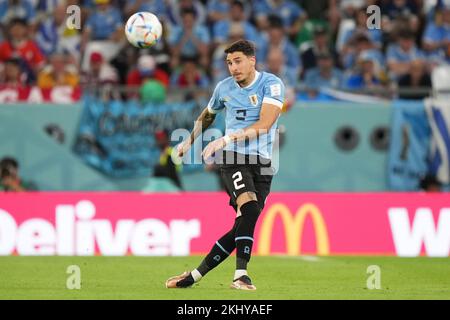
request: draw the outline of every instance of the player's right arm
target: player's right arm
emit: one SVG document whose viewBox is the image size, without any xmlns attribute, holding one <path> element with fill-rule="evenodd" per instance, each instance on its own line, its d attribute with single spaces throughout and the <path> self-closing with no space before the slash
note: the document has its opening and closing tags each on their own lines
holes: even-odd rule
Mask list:
<svg viewBox="0 0 450 320">
<path fill-rule="evenodd" d="M 215 120 L 216 114 L 210 112 L 207 106 L 202 112 L 195 122 L 194 127 L 191 133 L 189 138 L 184 141 L 179 145 L 177 149 L 179 157 L 183 156 L 190 148 L 198 136 L 210 126 Z"/>
<path fill-rule="evenodd" d="M 195 122 L 194 127 L 189 138 L 184 141 L 177 147 L 178 155 L 180 157 L 184 155 L 190 148 L 198 136 L 202 134 L 214 121 L 217 113 L 221 111 L 225 106 L 222 99 L 221 100 L 220 95 L 222 80 L 216 86 L 209 102 L 206 108 L 202 112 Z"/>
</svg>

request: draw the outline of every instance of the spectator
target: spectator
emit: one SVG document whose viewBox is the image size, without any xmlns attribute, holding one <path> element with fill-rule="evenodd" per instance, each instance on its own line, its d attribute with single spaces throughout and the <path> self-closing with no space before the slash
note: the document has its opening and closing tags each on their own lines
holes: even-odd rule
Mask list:
<svg viewBox="0 0 450 320">
<path fill-rule="evenodd" d="M 97 87 L 104 84 L 118 84 L 119 80 L 117 72 L 113 66 L 106 61 L 101 53 L 97 52 L 93 52 L 90 57 L 90 66 L 87 72 L 83 74 L 82 81 L 83 84 L 90 87 Z"/>
<path fill-rule="evenodd" d="M 131 87 L 139 87 L 143 85 L 147 80 L 156 80 L 166 87 L 168 87 L 169 83 L 169 77 L 167 73 L 157 67 L 155 60 L 151 55 L 143 55 L 138 58 L 137 67 L 136 69 L 130 71 L 127 77 L 127 85 Z M 130 92 L 129 98 L 137 98 L 137 92 Z"/>
<path fill-rule="evenodd" d="M 423 52 L 416 47 L 414 40 L 414 34 L 407 30 L 403 30 L 398 33 L 397 41 L 393 44 L 390 44 L 387 49 L 387 55 L 386 53 L 388 67 L 394 78 L 397 78 L 407 73 L 410 67 L 411 61 L 424 58 Z"/>
<path fill-rule="evenodd" d="M 32 1 L 35 5 L 36 9 L 38 13 L 38 19 L 44 18 L 53 14 L 57 7 L 63 5 L 67 7 L 71 5 L 79 5 L 80 0 L 32 0 Z M 88 7 L 93 0 L 89 0 L 89 1 L 84 0 L 83 5 Z"/>
<path fill-rule="evenodd" d="M 155 138 L 157 146 L 161 151 L 159 162 L 154 168 L 154 177 L 165 177 L 170 179 L 178 188 L 182 189 L 181 181 L 179 176 L 179 172 L 181 169 L 181 165 L 176 165 L 173 159 L 172 152 L 174 155 L 173 149 L 170 145 L 169 134 L 167 130 L 163 130 L 155 132 Z"/>
<path fill-rule="evenodd" d="M 351 20 L 353 20 L 356 11 L 366 6 L 366 0 L 340 0 L 342 1 L 331 0 L 329 3 L 330 7 L 328 13 L 328 18 L 330 25 L 331 31 L 334 33 L 340 33 L 346 23 L 347 24 Z M 337 44 L 337 48 L 341 48 L 341 44 Z"/>
<path fill-rule="evenodd" d="M 178 87 L 183 88 L 205 88 L 209 86 L 209 81 L 207 77 L 201 69 L 196 63 L 197 59 L 194 57 L 181 57 L 181 65 L 172 75 L 171 80 L 171 84 Z"/>
<path fill-rule="evenodd" d="M 384 60 L 384 56 L 382 52 L 376 48 L 376 47 L 367 35 L 363 33 L 359 34 L 355 34 L 352 38 L 350 43 L 345 48 L 341 55 L 342 65 L 345 69 L 352 69 L 355 65 L 359 56 L 363 52 L 370 52 L 376 59 L 379 65 L 381 66 L 385 64 Z"/>
<path fill-rule="evenodd" d="M 339 3 L 339 9 L 340 13 L 339 13 L 342 18 L 347 18 L 354 17 L 355 13 L 360 9 L 364 8 L 366 5 L 366 0 L 341 0 Z"/>
<path fill-rule="evenodd" d="M 282 112 L 288 111 L 295 101 L 295 88 L 297 84 L 297 75 L 289 69 L 285 63 L 283 52 L 278 48 L 272 48 L 268 54 L 267 59 L 265 63 L 267 69 L 266 70 L 282 79 L 285 86 L 285 101 L 283 105 Z"/>
<path fill-rule="evenodd" d="M 14 87 L 26 85 L 26 74 L 22 71 L 21 64 L 19 59 L 11 58 L 5 62 L 4 67 L 4 75 L 0 82 L 4 86 L 10 87 Z"/>
<path fill-rule="evenodd" d="M 234 0 L 231 4 L 229 13 L 229 17 L 227 14 L 227 19 L 224 19 L 214 24 L 213 29 L 213 35 L 216 46 L 217 45 L 226 41 L 228 38 L 230 30 L 230 26 L 237 23 L 241 24 L 244 31 L 243 37 L 248 40 L 253 41 L 257 46 L 259 41 L 260 37 L 255 27 L 250 23 L 246 19 L 245 11 L 243 2 L 239 0 Z"/>
<path fill-rule="evenodd" d="M 442 9 L 442 14 L 441 21 L 433 21 L 429 22 L 425 30 L 423 37 L 423 47 L 427 52 L 431 52 L 439 50 L 445 50 L 450 42 L 450 6 L 444 6 Z"/>
<path fill-rule="evenodd" d="M 268 72 L 272 73 L 282 79 L 286 87 L 296 88 L 297 80 L 297 75 L 294 70 L 290 69 L 286 64 L 284 55 L 280 48 L 272 48 L 269 52 L 266 60 L 264 64 Z"/>
<path fill-rule="evenodd" d="M 352 41 L 353 37 L 357 36 L 362 34 L 367 36 L 376 48 L 381 48 L 382 42 L 382 31 L 379 29 L 367 29 L 367 19 L 366 8 L 362 8 L 364 9 L 356 10 L 354 20 L 356 23 L 355 28 L 349 29 L 343 34 L 344 50 L 346 50 L 346 47 L 351 46 Z"/>
<path fill-rule="evenodd" d="M 231 0 L 211 0 L 207 2 L 207 12 L 208 22 L 212 24 L 213 25 L 219 21 L 224 20 L 228 17 L 230 10 L 230 4 Z"/>
<path fill-rule="evenodd" d="M 25 21 L 21 19 L 13 19 L 9 25 L 8 40 L 0 43 L 0 61 L 5 61 L 11 58 L 20 58 L 23 67 L 31 81 L 34 79 L 36 74 L 45 64 L 45 59 L 35 42 L 29 39 L 30 31 Z"/>
<path fill-rule="evenodd" d="M 123 29 L 123 23 L 121 14 L 119 10 L 111 5 L 109 0 L 95 0 L 95 9 L 89 17 L 84 26 L 81 45 L 81 49 L 84 50 L 88 42 L 94 40 L 110 40 L 114 42 L 121 40 L 124 34 Z"/>
<path fill-rule="evenodd" d="M 312 43 L 309 43 L 302 48 L 301 49 L 301 56 L 302 64 L 304 67 L 304 72 L 309 69 L 313 68 L 317 66 L 317 55 L 324 54 L 331 54 L 335 63 L 339 62 L 338 61 L 338 55 L 332 46 L 330 46 L 328 33 L 326 28 L 322 26 L 317 26 L 314 30 L 314 38 Z"/>
<path fill-rule="evenodd" d="M 4 0 L 0 2 L 0 23 L 7 25 L 12 21 L 16 19 L 20 19 L 24 20 L 27 24 L 31 25 L 36 22 L 36 12 L 34 7 L 32 1 L 28 0 Z"/>
<path fill-rule="evenodd" d="M 128 17 L 137 12 L 150 12 L 156 15 L 161 20 L 167 20 L 167 8 L 166 4 L 164 0 L 128 0 L 124 9 L 125 15 Z"/>
<path fill-rule="evenodd" d="M 367 20 L 367 15 L 365 14 L 366 6 L 365 0 L 341 0 L 339 4 L 339 9 L 335 12 L 337 5 L 332 7 L 333 13 L 330 14 L 332 29 L 333 30 L 335 24 L 338 23 L 337 32 L 337 36 L 335 46 L 337 51 L 341 52 L 344 46 L 347 41 L 348 33 L 352 33 L 355 28 L 361 29 L 365 26 L 357 26 L 359 18 L 359 12 L 364 13 L 366 22 Z M 364 31 L 369 32 L 367 26 Z M 338 18 L 334 17 L 336 13 L 338 14 Z"/>
<path fill-rule="evenodd" d="M 445 64 L 450 65 L 450 43 L 449 43 L 446 48 L 445 51 L 441 52 L 443 51 L 440 52 L 439 57 L 437 60 L 438 65 L 442 65 Z"/>
<path fill-rule="evenodd" d="M 260 30 L 266 30 L 271 26 L 270 19 L 270 15 L 275 15 L 281 19 L 284 30 L 288 37 L 292 38 L 299 32 L 306 17 L 305 12 L 294 2 L 290 0 L 254 0 L 254 13 L 257 25 Z"/>
<path fill-rule="evenodd" d="M 212 57 L 213 61 L 212 62 L 212 76 L 214 83 L 222 80 L 229 76 L 229 72 L 227 66 L 225 62 L 226 56 L 224 52 L 227 46 L 236 41 L 244 37 L 244 31 L 242 23 L 231 23 L 227 41 L 218 45 L 214 51 Z"/>
<path fill-rule="evenodd" d="M 377 61 L 375 57 L 370 54 L 370 52 L 362 52 L 359 57 L 356 69 L 348 78 L 345 84 L 345 88 L 352 90 L 357 90 L 374 89 L 381 88 L 382 86 L 381 76 L 378 74 L 378 70 Z"/>
<path fill-rule="evenodd" d="M 209 61 L 208 57 L 209 55 L 209 44 L 210 38 L 208 30 L 203 26 L 199 24 L 196 24 L 196 18 L 195 11 L 191 9 L 186 9 L 181 12 L 182 22 L 182 26 L 174 27 L 169 38 L 169 43 L 172 47 L 172 68 L 176 68 L 179 64 L 180 56 L 199 56 L 201 65 L 207 68 Z"/>
<path fill-rule="evenodd" d="M 167 0 L 168 6 L 167 22 L 170 27 L 176 27 L 174 26 L 181 27 L 183 24 L 183 11 L 187 10 L 189 11 L 193 11 L 196 18 L 196 24 L 202 25 L 206 25 L 207 14 L 206 10 L 201 1 L 197 0 Z"/>
<path fill-rule="evenodd" d="M 301 68 L 301 63 L 300 58 L 298 52 L 296 48 L 287 38 L 284 32 L 282 23 L 281 19 L 275 16 L 269 17 L 270 22 L 270 26 L 267 32 L 267 40 L 263 42 L 260 48 L 259 53 L 257 53 L 257 59 L 261 61 L 267 61 L 267 56 L 271 49 L 275 48 L 279 48 L 283 53 L 285 57 L 287 66 L 295 76 L 297 80 L 300 74 Z M 265 69 L 265 67 L 260 65 L 261 69 Z"/>
<path fill-rule="evenodd" d="M 427 192 L 438 192 L 442 191 L 442 184 L 436 177 L 436 176 L 429 174 L 428 174 L 420 180 L 419 185 L 421 190 Z"/>
<path fill-rule="evenodd" d="M 66 5 L 60 4 L 55 7 L 52 15 L 44 19 L 39 25 L 37 29 L 37 33 L 35 38 L 38 45 L 42 52 L 47 56 L 49 56 L 56 52 L 65 52 L 70 54 L 75 57 L 78 62 L 80 59 L 80 42 L 81 40 L 79 32 L 76 28 L 68 29 L 66 22 Z"/>
<path fill-rule="evenodd" d="M 330 1 L 328 1 L 329 9 L 325 12 L 326 18 L 325 20 L 328 20 L 330 31 L 333 34 L 337 34 L 340 23 L 342 16 L 339 7 L 339 2 L 334 0 Z"/>
<path fill-rule="evenodd" d="M 315 1 L 307 0 L 295 0 L 296 3 L 303 9 L 304 9 L 306 13 L 309 20 L 321 21 L 325 21 L 328 20 L 328 14 L 327 16 L 328 11 L 331 6 L 331 2 L 335 2 L 334 1 L 326 0 L 313 0 Z"/>
<path fill-rule="evenodd" d="M 382 23 L 384 32 L 389 33 L 393 30 L 395 30 L 395 22 L 402 20 L 405 22 L 405 27 L 415 33 L 418 31 L 420 26 L 419 21 L 419 16 L 420 12 L 415 0 L 388 0 L 386 1 L 381 1 L 380 5 L 382 14 Z"/>
<path fill-rule="evenodd" d="M 427 66 L 425 60 L 413 60 L 410 65 L 410 69 L 408 73 L 400 77 L 398 81 L 398 85 L 401 90 L 405 88 L 410 89 L 408 93 L 402 93 L 398 96 L 403 99 L 414 99 L 418 100 L 429 96 L 429 92 L 423 90 L 426 89 L 431 90 L 432 84 L 430 75 L 427 71 Z"/>
<path fill-rule="evenodd" d="M 408 17 L 412 15 L 417 16 L 419 13 L 419 9 L 414 0 L 388 0 L 386 1 L 381 1 L 381 6 L 382 14 L 387 16 L 390 20 L 394 20 L 399 17 L 406 16 Z"/>
<path fill-rule="evenodd" d="M 315 97 L 318 93 L 321 88 L 330 88 L 339 89 L 343 84 L 343 76 L 342 72 L 338 69 L 334 67 L 333 56 L 329 53 L 323 52 L 317 56 L 318 66 L 314 68 L 308 70 L 305 74 L 304 84 L 308 87 L 307 91 L 310 98 Z"/>
<path fill-rule="evenodd" d="M 127 80 L 129 73 L 133 70 L 138 59 L 140 53 L 149 52 L 146 50 L 142 50 L 130 45 L 125 45 L 114 58 L 110 60 L 111 65 L 115 68 L 118 73 L 119 79 L 120 84 L 127 84 Z M 84 72 L 89 72 L 88 67 Z M 102 52 L 103 59 L 105 57 Z M 95 50 L 94 50 L 94 52 L 100 52 Z"/>
<path fill-rule="evenodd" d="M 36 186 L 33 182 L 29 181 L 24 181 L 21 177 L 19 173 L 19 165 L 17 160 L 11 157 L 4 157 L 0 162 L 0 191 L 13 192 L 33 191 L 38 190 Z"/>
<path fill-rule="evenodd" d="M 73 88 L 79 85 L 79 77 L 77 68 L 72 64 L 70 62 L 70 57 L 66 55 L 59 53 L 54 53 L 50 58 L 50 64 L 47 66 L 39 73 L 37 85 L 42 89 L 49 89 L 53 88 L 57 86 L 69 86 Z"/>
</svg>

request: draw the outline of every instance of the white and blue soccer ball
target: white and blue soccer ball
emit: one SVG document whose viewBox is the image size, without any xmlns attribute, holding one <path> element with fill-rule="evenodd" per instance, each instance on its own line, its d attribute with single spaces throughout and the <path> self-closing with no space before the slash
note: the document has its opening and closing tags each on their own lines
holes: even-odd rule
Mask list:
<svg viewBox="0 0 450 320">
<path fill-rule="evenodd" d="M 161 38 L 162 34 L 162 25 L 157 16 L 149 12 L 137 12 L 130 17 L 127 22 L 125 28 L 125 34 L 129 42 L 134 46 L 140 48 L 147 48 L 153 46 Z"/>
</svg>

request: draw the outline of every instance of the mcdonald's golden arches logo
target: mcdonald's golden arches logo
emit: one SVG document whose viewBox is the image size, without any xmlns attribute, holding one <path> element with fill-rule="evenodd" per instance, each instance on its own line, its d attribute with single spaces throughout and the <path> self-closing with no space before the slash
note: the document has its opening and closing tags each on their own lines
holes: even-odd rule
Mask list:
<svg viewBox="0 0 450 320">
<path fill-rule="evenodd" d="M 329 255 L 329 240 L 328 233 L 325 222 L 319 209 L 314 204 L 308 203 L 301 206 L 294 216 L 286 205 L 281 203 L 276 203 L 269 208 L 262 223 L 259 235 L 258 250 L 259 255 L 270 255 L 273 227 L 276 217 L 280 215 L 284 226 L 286 246 L 288 255 L 297 255 L 301 253 L 301 243 L 305 220 L 309 214 L 313 222 L 316 237 L 317 255 Z"/>
</svg>

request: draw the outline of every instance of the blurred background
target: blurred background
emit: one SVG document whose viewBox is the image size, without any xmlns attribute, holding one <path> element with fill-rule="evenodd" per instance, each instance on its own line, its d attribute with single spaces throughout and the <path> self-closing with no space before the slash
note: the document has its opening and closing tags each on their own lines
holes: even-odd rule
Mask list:
<svg viewBox="0 0 450 320">
<path fill-rule="evenodd" d="M 385 0 L 375 1 L 353 0 L 255 0 L 251 1 L 201 0 L 0 0 L 0 142 L 1 191 L 100 191 L 127 190 L 154 192 L 217 191 L 222 189 L 215 166 L 193 165 L 175 165 L 170 155 L 175 142 L 171 135 L 176 128 L 192 129 L 194 121 L 206 104 L 217 82 L 228 76 L 223 50 L 230 43 L 242 38 L 252 40 L 256 45 L 258 70 L 271 72 L 282 78 L 287 88 L 287 97 L 279 124 L 279 170 L 272 191 L 448 191 L 450 180 L 450 106 L 448 98 L 450 82 L 450 0 Z M 126 41 L 123 30 L 128 17 L 138 11 L 154 12 L 163 24 L 163 38 L 151 49 L 136 49 Z M 216 119 L 215 127 L 223 130 L 223 114 Z M 370 5 L 376 5 L 379 10 L 366 12 Z"/>
</svg>

